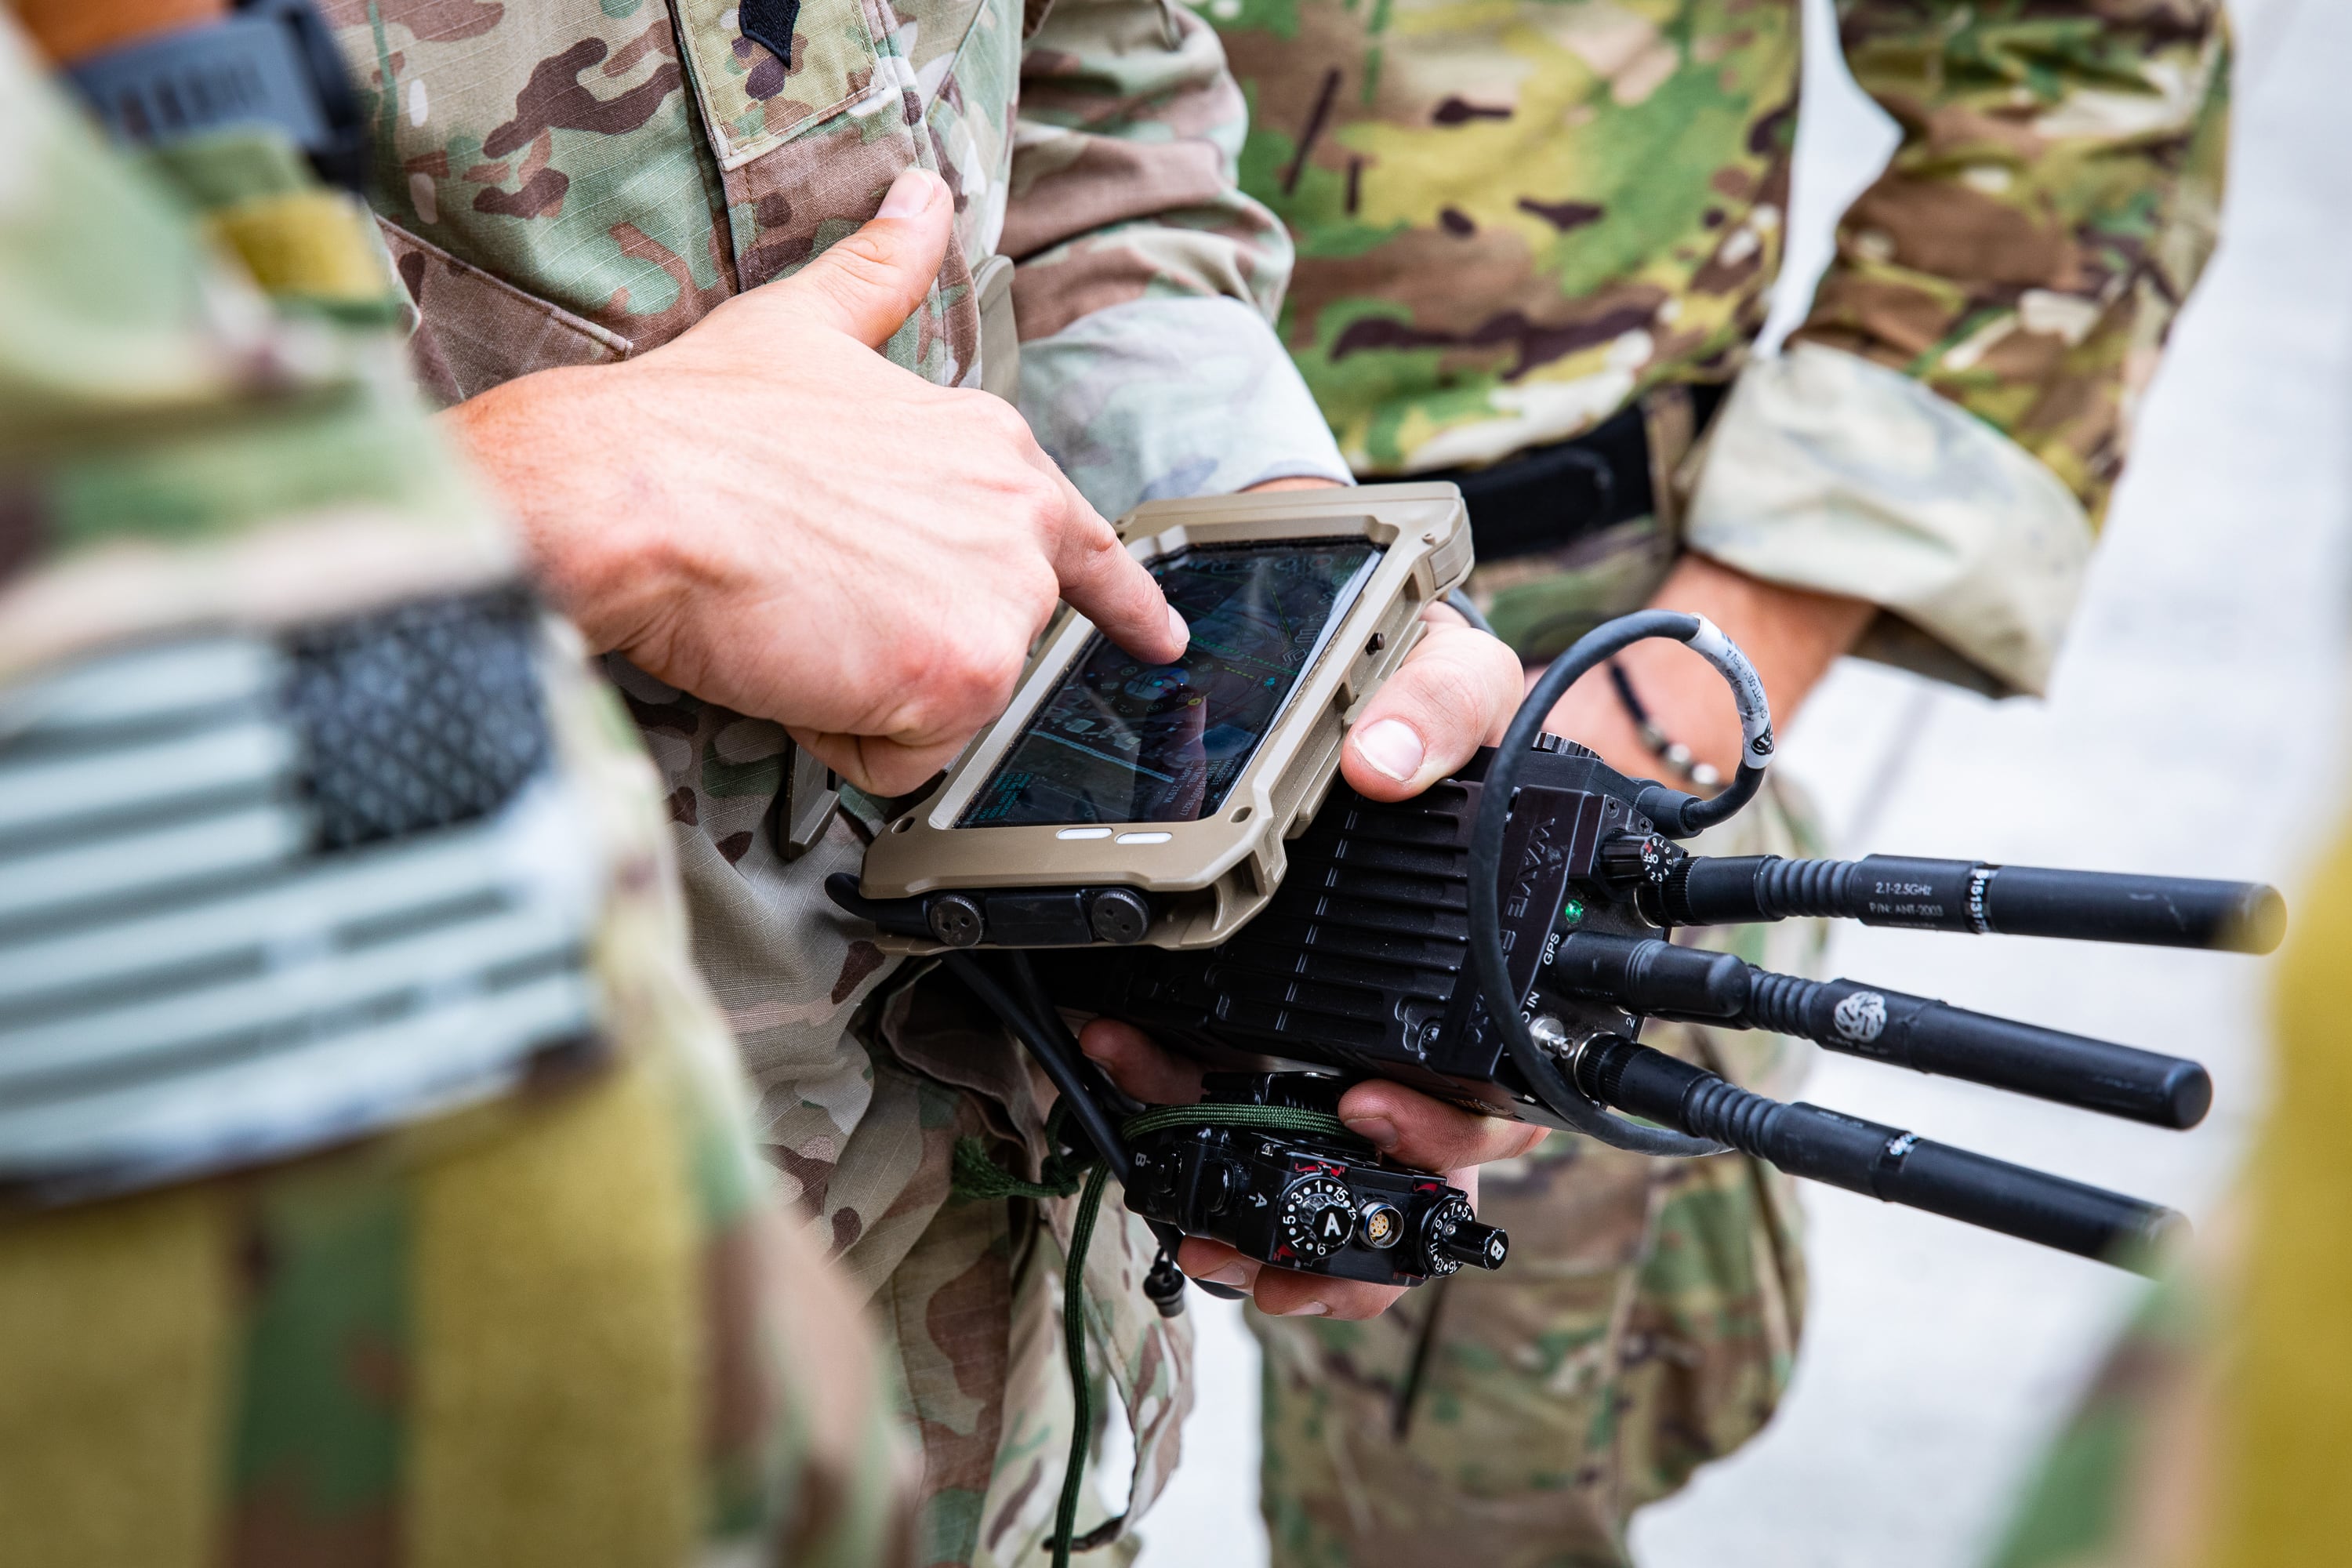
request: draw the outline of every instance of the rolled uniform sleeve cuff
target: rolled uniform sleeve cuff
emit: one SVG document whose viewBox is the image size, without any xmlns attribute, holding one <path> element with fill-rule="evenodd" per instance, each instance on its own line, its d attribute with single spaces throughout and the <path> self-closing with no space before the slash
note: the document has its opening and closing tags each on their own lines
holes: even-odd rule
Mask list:
<svg viewBox="0 0 2352 1568">
<path fill-rule="evenodd" d="M 1273 479 L 1313 476 L 1350 483 L 1349 472 L 1322 416 L 1276 334 L 1254 307 L 1225 296 L 1136 300 L 1091 312 L 1057 334 L 1021 344 L 1019 405 L 1041 444 L 1099 511 L 1114 519 L 1141 500 L 1228 493 Z"/>
<path fill-rule="evenodd" d="M 1761 580 L 1872 601 L 1990 679 L 1969 682 L 2003 692 L 2042 692 L 2082 587 L 2094 534 L 2084 508 L 2051 470 L 1991 426 L 1906 376 L 1842 351 L 1804 343 L 1746 370 L 1717 423 L 1683 535 L 1689 548 Z M 1950 676 L 1951 658 L 1903 657 L 1904 637 L 1867 638 L 1864 651 Z"/>
</svg>

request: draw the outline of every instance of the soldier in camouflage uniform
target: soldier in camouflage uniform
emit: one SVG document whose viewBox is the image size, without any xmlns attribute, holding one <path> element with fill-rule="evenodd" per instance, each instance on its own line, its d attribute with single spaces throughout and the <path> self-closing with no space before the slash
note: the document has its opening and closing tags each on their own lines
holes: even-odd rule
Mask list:
<svg viewBox="0 0 2352 1568">
<path fill-rule="evenodd" d="M 402 298 L 361 203 L 319 182 L 286 134 L 258 122 L 173 142 L 134 163 L 104 148 L 0 10 L 0 1560 L 50 1568 L 405 1564 L 652 1568 L 773 1561 L 856 1568 L 908 1561 L 908 1468 L 872 1335 L 753 1151 L 747 1095 L 719 1014 L 690 970 L 660 795 L 620 705 L 583 667 L 576 634 L 533 607 L 509 531 L 431 427 L 400 363 Z M 57 58 L 137 46 L 154 5 L 28 6 L 26 20 Z"/>
<path fill-rule="evenodd" d="M 1785 354 L 1751 360 L 1782 252 L 1800 75 L 1797 0 L 1187 0 L 1219 27 L 1252 108 L 1242 184 L 1286 220 L 1299 253 L 1279 327 L 1358 477 L 1453 476 L 1469 495 L 1481 565 L 1471 589 L 1507 641 L 1539 661 L 1603 618 L 1646 603 L 1707 613 L 1754 657 L 1784 722 L 1833 658 L 1850 648 L 1995 694 L 2042 689 L 2126 444 L 2131 409 L 2212 243 L 2226 116 L 2226 33 L 2217 0 L 1837 0 L 1848 64 L 1903 132 L 1892 166 L 1844 215 L 1834 261 Z M 1785 1184 L 1736 1156 L 1680 1164 L 1633 1161 L 1559 1138 L 1487 1194 L 1515 1241 L 1508 1274 L 1456 1280 L 1379 1323 L 1259 1326 L 1269 1357 L 1265 1501 L 1280 1563 L 1475 1556 L 1505 1563 L 1620 1563 L 1627 1515 L 1758 1429 L 1783 1389 L 1801 1304 L 1801 1255 Z M 1738 737 L 1716 678 L 1682 651 L 1648 644 L 1622 660 L 1648 729 L 1599 675 L 1571 693 L 1552 722 L 1632 773 L 1667 775 L 1661 737 L 1727 776 Z M 1675 1028 L 1660 1043 L 1718 1061 L 1762 1089 L 1801 1066 L 1770 1040 Z M 1764 800 L 1700 848 L 1736 855 L 1803 843 L 1802 816 L 1786 797 Z M 1818 934 L 1776 927 L 1774 966 L 1798 967 Z"/>
<path fill-rule="evenodd" d="M 337 0 L 326 8 L 377 137 L 370 197 L 419 315 L 414 353 L 455 429 L 515 505 L 549 582 L 601 650 L 665 774 L 697 951 L 755 1078 L 769 1152 L 889 1332 L 923 1458 L 920 1562 L 1032 1562 L 1053 1517 L 1073 1404 L 1059 1354 L 1058 1280 L 1072 1204 L 953 1200 L 951 1151 L 973 1138 L 1034 1180 L 1049 1092 L 992 1018 L 947 979 L 888 960 L 821 891 L 828 873 L 854 869 L 892 794 L 919 785 L 996 712 L 1057 591 L 1137 653 L 1166 658 L 1184 634 L 1101 519 L 1143 499 L 1347 476 L 1329 434 L 1269 325 L 1290 258 L 1281 226 L 1233 185 L 1243 108 L 1209 27 L 1160 0 Z M 1458 626 L 1435 628 L 1364 718 L 1342 762 L 1353 782 L 1393 799 L 1450 771 L 1496 724 L 1518 689 L 1508 651 Z M 1160 1319 L 1139 1289 L 1155 1247 L 1138 1221 L 1112 1207 L 1087 1256 L 1087 1326 L 1135 1442 L 1133 1473 L 1108 1485 L 1136 1517 L 1160 1490 L 1188 1401 L 1185 1323 Z M 1408 1158 L 1417 1114 L 1449 1140 L 1423 1155 L 1457 1164 L 1523 1146 L 1523 1133 L 1391 1091 Z M 1362 1313 L 1386 1298 L 1268 1270 L 1256 1293 L 1276 1308 Z"/>
</svg>

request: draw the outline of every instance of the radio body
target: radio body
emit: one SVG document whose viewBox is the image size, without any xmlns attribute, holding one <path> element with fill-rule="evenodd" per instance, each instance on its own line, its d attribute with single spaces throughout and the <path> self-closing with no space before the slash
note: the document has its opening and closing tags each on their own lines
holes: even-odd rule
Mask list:
<svg viewBox="0 0 2352 1568">
<path fill-rule="evenodd" d="M 834 877 L 827 891 L 900 951 L 942 955 L 1047 1067 L 1084 1141 L 1163 1235 L 1209 1234 L 1280 1267 L 1412 1283 L 1444 1265 L 1500 1263 L 1439 1181 L 1390 1165 L 1315 1107 L 1366 1076 L 1390 1079 L 1482 1113 L 1536 1121 L 1654 1155 L 1685 1156 L 1736 1147 L 1800 1174 L 2135 1268 L 2180 1223 L 2169 1210 L 1821 1110 L 1768 1100 L 1637 1043 L 1650 1016 L 1785 1031 L 1843 1051 L 2171 1128 L 2194 1126 L 2210 1102 L 2210 1082 L 2196 1062 L 1980 1015 L 1851 981 L 1811 982 L 1672 942 L 1676 927 L 1819 915 L 1931 929 L 2268 951 L 2284 923 L 2277 893 L 2263 886 L 1877 857 L 1859 863 L 1693 858 L 1676 843 L 1736 813 L 1758 789 L 1774 746 L 1764 690 L 1741 653 L 1701 617 L 1645 611 L 1601 626 L 1545 670 L 1501 742 L 1412 801 L 1379 803 L 1334 781 L 1344 728 L 1471 567 L 1467 522 L 1453 486 L 1413 484 L 1146 504 L 1120 530 L 1192 626 L 1192 646 L 1176 665 L 1143 666 L 1066 610 L 1042 641 L 1009 711 L 871 843 L 859 878 Z M 1638 639 L 1680 639 L 1723 674 L 1744 728 L 1738 775 L 1709 799 L 1619 773 L 1575 742 L 1542 732 L 1541 721 L 1569 685 Z M 1076 1050 L 1070 1017 L 1122 1017 L 1214 1068 L 1202 1107 L 1150 1109 L 1128 1102 Z M 1440 1209 L 1477 1245 L 1418 1240 Z"/>
</svg>

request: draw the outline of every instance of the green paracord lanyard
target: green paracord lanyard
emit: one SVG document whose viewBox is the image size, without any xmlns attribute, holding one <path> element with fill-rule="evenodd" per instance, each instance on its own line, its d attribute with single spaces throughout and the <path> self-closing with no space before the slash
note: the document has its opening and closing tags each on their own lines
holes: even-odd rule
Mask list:
<svg viewBox="0 0 2352 1568">
<path fill-rule="evenodd" d="M 1125 1515 L 1107 1521 L 1085 1537 L 1074 1539 L 1075 1521 L 1093 1426 L 1092 1391 L 1086 1365 L 1084 1267 L 1110 1173 L 1100 1160 L 1080 1163 L 1052 1156 L 1035 1183 L 1013 1175 L 990 1157 L 981 1139 L 960 1139 L 953 1154 L 952 1192 L 961 1199 L 989 1200 L 1019 1197 L 1043 1199 L 1079 1194 L 1066 1268 L 1064 1307 L 1066 1355 L 1074 1390 L 1074 1424 L 1051 1546 L 1055 1568 L 1067 1568 L 1070 1553 L 1102 1545 L 1114 1536 Z M 1127 1141 L 1173 1128 L 1225 1126 L 1308 1135 L 1371 1149 L 1329 1113 L 1276 1107 L 1205 1104 L 1154 1108 L 1128 1120 L 1119 1130 Z M 1058 1145 L 1066 1114 L 1059 1102 L 1048 1121 L 1049 1142 Z"/>
</svg>

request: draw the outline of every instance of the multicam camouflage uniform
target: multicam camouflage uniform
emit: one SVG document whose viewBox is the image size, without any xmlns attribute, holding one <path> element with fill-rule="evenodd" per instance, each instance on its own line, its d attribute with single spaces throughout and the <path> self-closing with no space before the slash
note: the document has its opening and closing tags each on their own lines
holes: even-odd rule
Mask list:
<svg viewBox="0 0 2352 1568">
<path fill-rule="evenodd" d="M 1892 166 L 1844 215 L 1834 260 L 1785 355 L 1750 359 L 1782 253 L 1800 68 L 1800 5 L 1786 0 L 1188 0 L 1218 25 L 1252 108 L 1242 183 L 1289 224 L 1299 253 L 1280 328 L 1358 475 L 1391 477 L 1494 464 L 1639 407 L 1649 434 L 1657 511 L 1482 568 L 1471 585 L 1503 635 L 1532 658 L 1549 657 L 1601 619 L 1643 603 L 1685 546 L 1768 581 L 1863 598 L 1883 606 L 1862 651 L 1994 693 L 2042 689 L 2163 336 L 2212 246 L 2226 121 L 2227 41 L 2220 0 L 1839 0 L 1847 63 L 1903 132 Z M 1513 1563 L 1620 1562 L 1623 1513 L 1752 1432 L 1778 1399 L 1790 1325 L 1736 1311 L 1765 1262 L 1794 1274 L 1797 1248 L 1780 1198 L 1747 1204 L 1745 1240 L 1657 1192 L 1643 1205 L 1606 1152 L 1566 1151 L 1497 1194 L 1516 1239 L 1511 1277 L 1449 1287 L 1425 1401 L 1452 1386 L 1451 1420 L 1420 1416 L 1406 1445 L 1387 1442 L 1381 1408 L 1419 1332 L 1413 1311 L 1370 1325 L 1262 1324 L 1272 1362 L 1265 1489 L 1279 1563 L 1378 1562 L 1409 1541 Z M 1778 1188 L 1736 1165 L 1650 1177 L 1734 1195 Z M 1689 384 L 1734 384 L 1696 449 Z M 1580 1297 L 1508 1282 L 1542 1270 L 1588 1277 Z M 1601 1396 L 1601 1368 L 1649 1364 L 1670 1366 Z"/>
<path fill-rule="evenodd" d="M 881 1363 L 847 1293 L 774 1196 L 722 1020 L 690 971 L 656 782 L 616 702 L 585 670 L 574 637 L 532 609 L 497 516 L 437 444 L 399 362 L 399 293 L 359 203 L 320 186 L 290 144 L 258 128 L 182 142 L 140 169 L 102 147 L 0 13 L 0 1560 L 46 1568 L 198 1568 L 332 1563 L 665 1568 L 778 1560 L 854 1568 L 908 1560 L 905 1468 Z"/>
<path fill-rule="evenodd" d="M 1903 128 L 1893 166 L 1844 216 L 1836 257 L 1787 357 L 1747 366 L 1781 256 L 1798 87 L 1800 6 L 1791 0 L 1591 0 L 1495 7 L 1452 1 L 1209 0 L 1254 109 L 1243 181 L 1289 223 L 1300 251 L 1282 330 L 1358 473 L 1387 476 L 1485 463 L 1590 428 L 1656 386 L 1744 376 L 1699 468 L 1682 542 L 1761 577 L 1877 601 L 1910 644 L 1940 643 L 1945 662 L 2003 689 L 2040 689 L 2164 332 L 2212 245 L 2225 124 L 2226 40 L 2218 0 L 1841 0 L 1845 55 L 1859 83 Z M 1496 607 L 1524 626 L 1538 618 L 1501 592 Z"/>
<path fill-rule="evenodd" d="M 789 273 L 872 215 L 898 171 L 933 168 L 956 192 L 957 234 L 936 289 L 887 347 L 890 359 L 938 383 L 1013 389 L 1042 443 L 1108 515 L 1147 497 L 1233 490 L 1268 478 L 1347 471 L 1268 321 L 1290 262 L 1282 226 L 1233 185 L 1244 110 L 1210 27 L 1160 0 L 333 0 L 327 7 L 376 129 L 375 208 L 421 317 L 416 354 L 436 391 L 456 400 L 543 366 L 604 363 L 672 339 L 730 295 Z M 826 776 L 772 723 L 715 708 L 616 663 L 614 672 L 666 776 L 697 951 L 761 1088 L 769 1152 L 893 1335 L 925 1461 L 922 1563 L 1026 1561 L 1051 1523 L 1069 1417 L 1054 1289 L 1072 1205 L 950 1202 L 950 1152 L 960 1137 L 984 1135 L 1034 1175 L 1044 1151 L 1040 1087 L 1000 1030 L 949 986 L 913 985 L 821 892 L 824 876 L 859 864 L 860 825 L 833 809 Z M 1184 1325 L 1160 1321 L 1139 1291 L 1153 1244 L 1137 1223 L 1097 1234 L 1088 1259 L 1095 1337 L 1136 1441 L 1133 1477 L 1110 1486 L 1139 1513 L 1160 1489 L 1187 1401 Z M 989 332 L 1008 288 L 1017 337 Z"/>
</svg>

